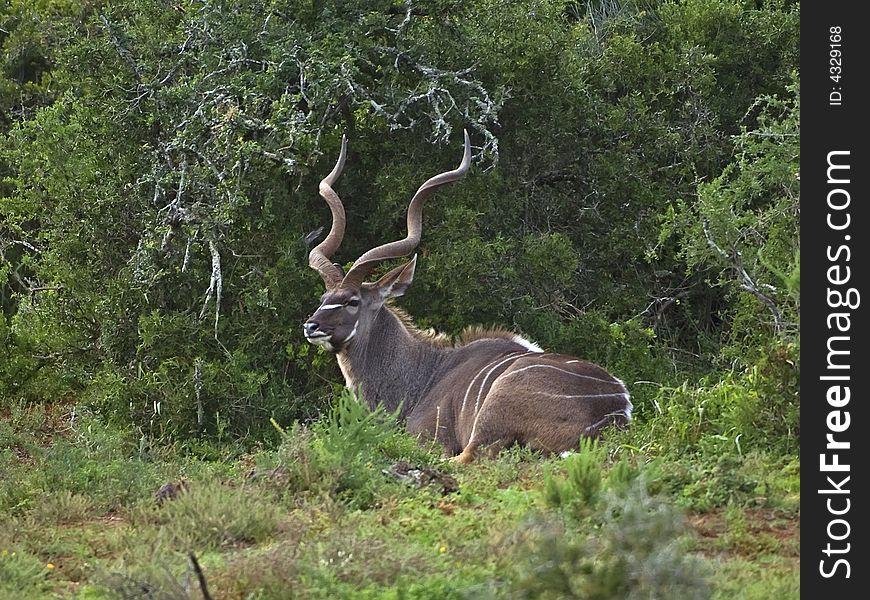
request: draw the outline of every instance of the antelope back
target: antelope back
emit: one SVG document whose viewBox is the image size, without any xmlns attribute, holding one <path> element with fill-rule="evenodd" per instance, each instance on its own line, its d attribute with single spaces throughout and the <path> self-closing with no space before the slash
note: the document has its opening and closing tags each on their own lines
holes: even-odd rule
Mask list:
<svg viewBox="0 0 870 600">
<path fill-rule="evenodd" d="M 453 455 L 462 451 L 467 461 L 479 446 L 500 447 L 514 442 L 551 452 L 559 452 L 576 448 L 581 437 L 597 437 L 607 425 L 625 426 L 630 424 L 632 408 L 628 392 L 623 382 L 595 364 L 570 356 L 543 352 L 533 344 L 517 336 L 509 337 L 505 331 L 500 338 L 481 339 L 457 350 L 425 399 L 409 419 L 409 428 L 414 432 L 434 435 Z"/>
</svg>

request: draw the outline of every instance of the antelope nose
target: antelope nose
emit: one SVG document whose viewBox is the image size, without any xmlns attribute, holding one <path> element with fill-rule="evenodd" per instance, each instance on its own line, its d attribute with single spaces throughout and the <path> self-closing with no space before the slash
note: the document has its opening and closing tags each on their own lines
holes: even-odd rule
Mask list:
<svg viewBox="0 0 870 600">
<path fill-rule="evenodd" d="M 319 323 L 310 321 L 304 323 L 303 327 L 305 336 L 309 337 L 313 334 L 319 330 Z"/>
</svg>

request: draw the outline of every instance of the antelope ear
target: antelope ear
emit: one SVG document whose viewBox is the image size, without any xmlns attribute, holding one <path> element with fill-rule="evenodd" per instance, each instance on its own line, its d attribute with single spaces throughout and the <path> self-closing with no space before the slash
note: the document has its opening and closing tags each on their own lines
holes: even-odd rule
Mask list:
<svg viewBox="0 0 870 600">
<path fill-rule="evenodd" d="M 402 296 L 411 284 L 414 276 L 417 256 L 416 255 L 408 262 L 393 269 L 380 278 L 378 281 L 372 284 L 365 284 L 366 286 L 371 285 L 371 288 L 377 290 L 383 299 Z"/>
</svg>

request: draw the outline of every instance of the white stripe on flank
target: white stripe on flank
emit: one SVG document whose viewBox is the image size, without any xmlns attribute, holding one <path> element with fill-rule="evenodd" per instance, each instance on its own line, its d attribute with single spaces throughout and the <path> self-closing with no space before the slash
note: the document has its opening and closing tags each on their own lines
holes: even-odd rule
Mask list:
<svg viewBox="0 0 870 600">
<path fill-rule="evenodd" d="M 479 413 L 476 413 L 471 432 L 469 436 L 468 442 L 465 447 L 467 447 L 471 445 L 473 441 L 475 436 L 477 423 L 480 415 Z"/>
<path fill-rule="evenodd" d="M 534 352 L 528 352 L 518 356 L 506 358 L 494 366 L 489 370 L 481 383 L 477 397 L 475 402 L 474 411 L 475 415 L 477 413 L 480 400 L 482 396 L 486 383 L 493 371 L 506 362 L 517 359 L 532 353 Z"/>
<path fill-rule="evenodd" d="M 476 428 L 480 415 L 478 408 L 479 403 L 487 380 L 494 370 L 509 360 L 516 360 L 530 354 L 534 354 L 537 352 L 531 351 L 514 356 L 509 356 L 497 364 L 489 370 L 481 383 L 474 408 L 474 413 L 475 417 L 473 423 L 467 446 L 471 444 L 474 438 L 476 432 Z M 500 380 L 497 376 L 496 381 Z M 494 381 L 493 386 L 496 385 Z"/>
<path fill-rule="evenodd" d="M 611 417 L 615 416 L 615 414 L 609 414 L 592 425 L 586 427 L 584 430 L 585 433 L 596 433 L 598 429 L 609 421 L 612 421 Z"/>
<path fill-rule="evenodd" d="M 530 365 L 501 376 L 505 378 L 512 376 L 532 368 L 547 368 L 552 369 L 578 377 L 607 383 L 614 383 L 616 378 L 608 380 L 586 375 L 576 373 L 550 365 Z"/>
<path fill-rule="evenodd" d="M 598 397 L 621 396 L 626 396 L 628 395 L 624 392 L 602 393 L 596 394 L 565 395 L 561 394 L 551 394 L 544 392 L 534 392 L 540 395 L 545 395 L 552 398 L 593 398 Z"/>
<path fill-rule="evenodd" d="M 577 398 L 586 398 L 616 396 L 622 396 L 627 405 L 624 409 L 611 412 L 598 422 L 586 428 L 585 432 L 593 431 L 608 419 L 623 414 L 630 422 L 633 407 L 628 391 L 623 381 L 615 377 L 611 380 L 607 380 L 571 372 L 551 365 L 531 365 L 497 377 L 493 385 L 500 383 L 509 376 L 536 367 L 543 367 L 550 368 L 583 378 L 619 385 L 623 390 L 619 392 L 596 394 L 572 395 L 549 394 L 545 392 L 536 393 L 552 397 Z M 473 443 L 480 414 L 477 410 L 477 402 L 475 408 L 475 417 L 466 447 Z M 481 389 L 478 395 L 479 399 L 486 381 L 489 376 L 496 367 L 492 367 L 481 385 Z M 494 363 L 490 363 L 482 371 Z M 582 362 L 574 360 L 569 362 Z M 479 371 L 475 378 L 480 375 Z M 463 400 L 463 409 L 465 402 Z"/>
<path fill-rule="evenodd" d="M 506 357 L 499 357 L 487 364 L 479 370 L 476 374 L 472 379 L 467 389 L 461 406 L 460 413 L 464 410 L 470 392 L 475 382 L 480 375 L 488 368 L 500 360 Z M 507 355 L 507 357 L 515 356 L 521 354 L 517 352 L 514 352 Z"/>
<path fill-rule="evenodd" d="M 565 363 L 566 364 L 578 363 L 581 361 L 577 360 L 570 360 Z"/>
<path fill-rule="evenodd" d="M 335 309 L 340 308 L 344 305 L 341 304 L 324 304 L 326 305 L 321 305 L 318 310 L 331 310 Z"/>
</svg>

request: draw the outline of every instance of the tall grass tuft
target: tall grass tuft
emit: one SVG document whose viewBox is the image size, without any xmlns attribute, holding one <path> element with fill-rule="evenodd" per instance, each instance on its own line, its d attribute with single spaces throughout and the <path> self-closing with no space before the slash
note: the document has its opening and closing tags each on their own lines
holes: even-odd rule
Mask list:
<svg viewBox="0 0 870 600">
<path fill-rule="evenodd" d="M 382 470 L 398 460 L 406 460 L 420 466 L 431 464 L 437 460 L 436 456 L 408 435 L 398 423 L 397 414 L 388 412 L 382 406 L 372 411 L 350 390 L 343 390 L 330 411 L 310 427 L 295 423 L 288 431 L 276 425 L 283 440 L 276 452 L 260 457 L 262 464 L 281 476 L 275 480 L 282 486 L 285 494 L 300 494 L 327 495 L 353 508 L 369 508 L 375 505 L 379 496 L 388 489 L 396 490 L 396 484 L 383 475 Z"/>
<path fill-rule="evenodd" d="M 635 465 L 625 456 L 608 468 L 606 450 L 595 441 L 583 441 L 579 454 L 569 456 L 564 465 L 564 474 L 557 474 L 554 467 L 546 475 L 542 493 L 545 504 L 558 510 L 555 514 L 539 517 L 520 532 L 515 552 L 516 573 L 509 579 L 510 597 L 597 600 L 629 600 L 645 598 L 700 599 L 709 597 L 709 575 L 702 560 L 690 554 L 683 517 L 658 496 L 650 493 L 648 482 L 658 477 L 657 463 Z"/>
<path fill-rule="evenodd" d="M 167 541 L 170 549 L 180 551 L 217 549 L 221 547 L 246 545 L 267 541 L 276 530 L 281 518 L 281 509 L 267 498 L 261 496 L 256 488 L 245 486 L 231 486 L 218 481 L 191 483 L 189 490 L 178 495 L 176 499 L 157 505 L 142 506 L 131 511 L 131 520 L 134 527 L 150 526 L 156 535 Z"/>
</svg>

